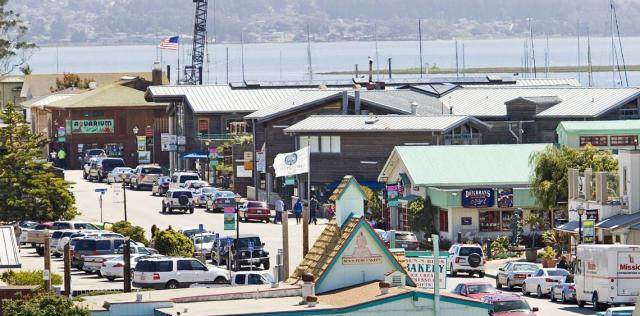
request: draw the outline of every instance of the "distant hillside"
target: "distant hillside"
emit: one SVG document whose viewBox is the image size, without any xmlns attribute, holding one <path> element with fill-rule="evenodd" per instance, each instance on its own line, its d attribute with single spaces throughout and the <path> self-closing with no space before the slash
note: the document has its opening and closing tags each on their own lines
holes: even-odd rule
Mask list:
<svg viewBox="0 0 640 316">
<path fill-rule="evenodd" d="M 525 35 L 528 31 L 527 18 L 532 18 L 535 33 L 565 36 L 576 34 L 577 20 L 581 20 L 581 31 L 585 33 L 588 26 L 593 35 L 604 35 L 609 33 L 609 13 L 607 0 L 362 0 L 209 0 L 209 38 L 216 36 L 219 42 L 238 42 L 243 28 L 248 42 L 301 41 L 306 37 L 306 24 L 310 26 L 315 41 L 358 40 L 372 39 L 374 35 L 373 25 L 377 25 L 378 39 L 417 39 L 417 18 L 423 18 L 423 39 L 436 39 L 487 37 L 512 37 Z M 173 34 L 192 34 L 194 5 L 190 0 L 9 0 L 9 7 L 19 12 L 31 25 L 30 37 L 39 43 L 58 42 L 118 43 L 127 42 L 154 43 L 158 37 Z M 619 22 L 622 35 L 640 35 L 640 26 L 634 19 L 640 15 L 640 0 L 616 0 Z"/>
</svg>

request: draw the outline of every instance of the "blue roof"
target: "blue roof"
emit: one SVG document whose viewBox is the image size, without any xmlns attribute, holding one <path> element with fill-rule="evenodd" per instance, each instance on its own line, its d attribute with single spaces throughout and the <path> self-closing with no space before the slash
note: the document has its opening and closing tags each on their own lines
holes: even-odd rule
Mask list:
<svg viewBox="0 0 640 316">
<path fill-rule="evenodd" d="M 577 221 L 571 221 L 569 222 L 564 224 L 557 227 L 555 228 L 558 230 L 560 230 L 573 233 L 578 232 L 579 222 Z"/>
<path fill-rule="evenodd" d="M 596 228 L 607 229 L 617 229 L 624 226 L 632 225 L 640 223 L 640 211 L 632 214 L 623 214 L 615 215 L 603 220 L 596 224 Z"/>
<path fill-rule="evenodd" d="M 374 191 L 379 191 L 383 189 L 384 188 L 384 184 L 380 182 L 367 180 L 361 181 L 362 180 L 357 180 L 358 182 L 361 186 L 365 186 L 369 188 Z M 338 186 L 340 184 L 342 180 L 338 180 L 340 181 L 335 181 L 328 184 L 326 188 L 330 191 L 334 191 Z"/>
<path fill-rule="evenodd" d="M 182 155 L 182 159 L 208 159 L 208 154 L 204 152 L 187 152 L 189 153 L 185 153 Z"/>
</svg>

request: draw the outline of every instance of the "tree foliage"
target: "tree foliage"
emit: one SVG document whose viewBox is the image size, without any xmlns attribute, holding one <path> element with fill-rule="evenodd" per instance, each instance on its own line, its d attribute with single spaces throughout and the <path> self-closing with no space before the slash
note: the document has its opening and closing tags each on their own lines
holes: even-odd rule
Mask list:
<svg viewBox="0 0 640 316">
<path fill-rule="evenodd" d="M 130 222 L 122 220 L 124 221 L 115 222 L 112 226 L 112 231 L 123 235 L 129 237 L 134 241 L 142 243 L 148 246 L 149 242 L 146 238 L 144 229 L 140 226 L 133 226 Z"/>
<path fill-rule="evenodd" d="M 88 89 L 90 81 L 91 82 L 95 80 L 92 78 L 82 78 L 78 75 L 73 73 L 64 73 L 62 79 L 56 78 L 56 91 L 60 91 L 69 88 L 73 87 L 81 89 Z"/>
<path fill-rule="evenodd" d="M 4 316 L 50 316 L 54 315 L 59 316 L 89 316 L 90 314 L 89 309 L 75 305 L 71 299 L 67 297 L 50 293 L 46 293 L 27 300 L 15 299 L 3 300 L 2 305 L 2 312 Z"/>
<path fill-rule="evenodd" d="M 184 235 L 179 233 L 172 230 L 165 230 L 157 232 L 154 238 L 154 248 L 158 250 L 159 253 L 168 256 L 177 256 L 192 257 L 195 251 L 194 244 L 189 238 Z"/>
<path fill-rule="evenodd" d="M 0 275 L 0 279 L 7 284 L 12 285 L 34 285 L 39 286 L 40 289 L 44 287 L 43 274 L 43 270 L 23 271 L 18 271 L 11 270 L 4 272 Z M 63 283 L 62 276 L 56 273 L 50 273 L 52 285 L 60 285 Z"/>
<path fill-rule="evenodd" d="M 568 168 L 575 168 L 582 172 L 587 168 L 591 168 L 594 172 L 605 171 L 613 172 L 617 171 L 618 165 L 617 161 L 610 151 L 600 150 L 590 145 L 578 149 L 565 146 L 557 147 L 549 145 L 545 150 L 532 155 L 529 162 L 533 169 L 533 173 L 530 184 L 531 190 L 539 205 L 544 209 L 550 209 L 558 207 L 558 202 L 568 201 Z"/>
<path fill-rule="evenodd" d="M 371 213 L 371 217 L 374 219 L 381 219 L 382 217 L 381 206 L 381 201 L 378 195 L 378 192 L 374 191 L 366 186 L 362 186 L 362 188 L 365 193 L 367 197 L 367 207 L 370 209 Z"/>
<path fill-rule="evenodd" d="M 4 75 L 9 73 L 26 62 L 31 56 L 36 45 L 24 40 L 26 34 L 28 30 L 27 25 L 21 20 L 20 15 L 12 10 L 7 10 L 7 4 L 8 0 L 0 0 L 0 75 Z"/>
<path fill-rule="evenodd" d="M 38 221 L 69 220 L 74 218 L 77 214 L 75 206 L 75 198 L 69 190 L 70 184 L 47 170 L 52 167 L 43 155 L 41 149 L 49 142 L 38 135 L 33 135 L 28 124 L 26 124 L 21 114 L 12 104 L 8 104 L 5 110 L 0 113 L 0 119 L 7 125 L 0 128 L 0 189 L 0 221 L 29 220 Z"/>
<path fill-rule="evenodd" d="M 420 197 L 408 204 L 409 214 L 409 221 L 411 226 L 414 231 L 420 231 L 424 232 L 424 236 L 429 237 L 433 234 L 438 233 L 435 225 L 439 211 L 438 207 L 432 205 L 430 198 L 424 199 Z"/>
</svg>

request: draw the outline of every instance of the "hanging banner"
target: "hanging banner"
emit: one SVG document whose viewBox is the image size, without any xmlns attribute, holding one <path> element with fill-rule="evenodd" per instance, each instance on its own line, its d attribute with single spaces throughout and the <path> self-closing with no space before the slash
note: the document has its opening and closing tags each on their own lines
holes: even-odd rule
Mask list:
<svg viewBox="0 0 640 316">
<path fill-rule="evenodd" d="M 412 279 L 416 282 L 416 286 L 420 288 L 434 289 L 435 269 L 439 269 L 439 285 L 440 289 L 446 289 L 447 271 L 447 258 L 441 256 L 438 258 L 439 264 L 434 266 L 434 258 L 430 257 L 406 257 L 407 266 L 407 270 Z"/>
<path fill-rule="evenodd" d="M 502 189 L 498 189 L 498 207 L 501 208 L 509 208 L 513 207 L 513 189 L 511 188 L 500 188 Z"/>
<path fill-rule="evenodd" d="M 146 136 L 136 136 L 137 142 L 137 149 L 140 153 L 140 151 L 145 151 L 146 149 Z"/>
<path fill-rule="evenodd" d="M 266 171 L 266 153 L 262 151 L 258 151 L 257 153 L 256 151 L 256 170 L 261 173 L 265 173 Z"/>
<path fill-rule="evenodd" d="M 583 223 L 583 227 L 582 231 L 583 235 L 583 242 L 586 243 L 592 243 L 594 242 L 595 232 L 595 228 L 594 230 L 595 225 L 595 221 L 593 220 L 584 220 Z"/>
<path fill-rule="evenodd" d="M 395 207 L 399 205 L 399 187 L 396 185 L 387 185 L 386 189 L 387 191 L 387 206 L 391 207 Z"/>
<path fill-rule="evenodd" d="M 283 153 L 279 154 L 275 157 L 273 166 L 277 177 L 290 176 L 309 172 L 309 166 L 310 160 L 309 153 L 309 147 L 306 147 L 292 153 Z"/>
<path fill-rule="evenodd" d="M 97 134 L 114 133 L 114 119 L 95 119 L 93 120 L 71 120 L 70 127 L 70 134 Z"/>
<path fill-rule="evenodd" d="M 223 217 L 224 226 L 224 230 L 235 230 L 236 223 L 235 222 L 236 218 L 236 214 L 232 213 L 224 213 L 224 219 Z"/>
<path fill-rule="evenodd" d="M 595 221 L 597 223 L 599 220 L 598 209 L 588 209 L 586 210 L 585 211 L 586 219 Z"/>
<path fill-rule="evenodd" d="M 493 189 L 489 188 L 476 188 L 472 189 L 466 189 L 462 190 L 461 203 L 463 207 L 468 208 L 482 208 L 493 207 L 495 202 L 494 193 Z"/>
</svg>

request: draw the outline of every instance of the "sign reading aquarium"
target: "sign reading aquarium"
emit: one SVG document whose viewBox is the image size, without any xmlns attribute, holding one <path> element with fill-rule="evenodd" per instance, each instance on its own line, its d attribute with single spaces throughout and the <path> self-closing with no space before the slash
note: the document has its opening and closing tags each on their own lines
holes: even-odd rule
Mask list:
<svg viewBox="0 0 640 316">
<path fill-rule="evenodd" d="M 472 189 L 466 189 L 462 190 L 462 199 L 461 203 L 463 207 L 470 208 L 482 208 L 493 207 L 495 202 L 494 190 L 490 188 L 476 188 Z"/>
<path fill-rule="evenodd" d="M 70 128 L 71 134 L 110 134 L 114 133 L 114 119 L 94 119 L 92 120 L 71 120 Z"/>
</svg>

